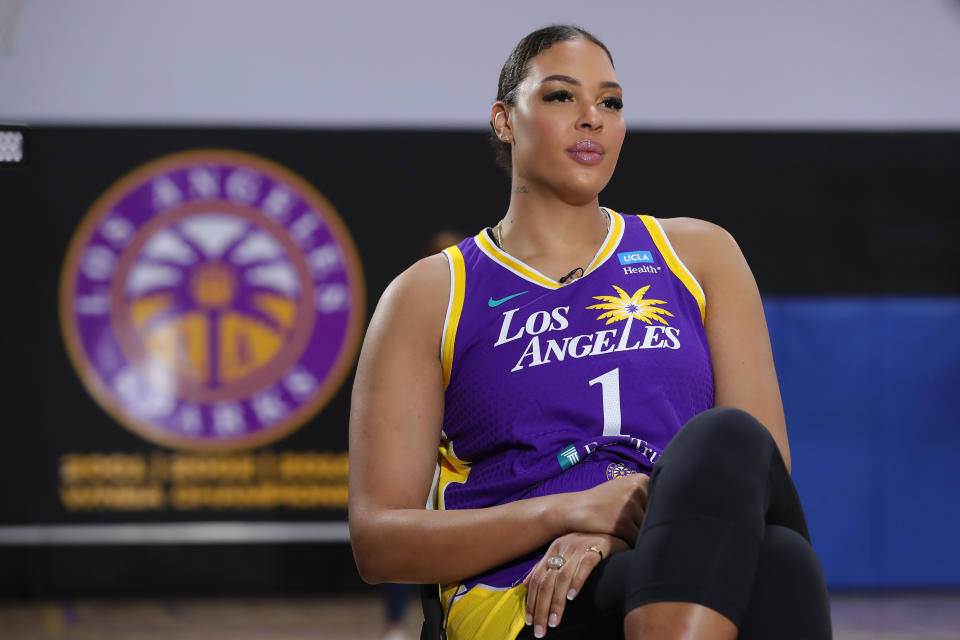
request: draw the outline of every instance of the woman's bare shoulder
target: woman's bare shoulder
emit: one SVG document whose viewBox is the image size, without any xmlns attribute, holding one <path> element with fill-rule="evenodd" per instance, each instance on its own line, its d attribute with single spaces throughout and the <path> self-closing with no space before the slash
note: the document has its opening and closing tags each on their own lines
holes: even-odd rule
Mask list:
<svg viewBox="0 0 960 640">
<path fill-rule="evenodd" d="M 663 218 L 658 220 L 676 249 L 676 242 L 708 242 L 729 234 L 724 228 L 714 223 L 700 219 L 688 217 L 678 217 L 676 218 Z"/>
<path fill-rule="evenodd" d="M 396 277 L 387 287 L 381 297 L 371 323 L 371 327 L 388 327 L 406 331 L 426 332 L 439 340 L 448 301 L 450 282 L 450 272 L 447 259 L 441 252 L 419 260 Z"/>
<path fill-rule="evenodd" d="M 444 253 L 438 253 L 419 260 L 398 275 L 388 287 L 385 293 L 394 290 L 399 290 L 408 295 L 416 295 L 424 299 L 441 298 L 445 299 L 447 292 L 443 290 L 449 287 L 450 270 L 448 261 Z"/>
<path fill-rule="evenodd" d="M 718 266 L 717 261 L 728 262 L 740 254 L 739 249 L 731 234 L 722 227 L 712 222 L 690 217 L 658 219 L 671 244 L 679 257 L 702 285 L 712 270 Z"/>
</svg>

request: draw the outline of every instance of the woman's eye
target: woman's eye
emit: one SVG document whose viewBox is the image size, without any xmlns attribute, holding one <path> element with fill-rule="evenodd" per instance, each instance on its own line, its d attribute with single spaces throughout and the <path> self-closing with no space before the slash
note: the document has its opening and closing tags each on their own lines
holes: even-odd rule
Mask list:
<svg viewBox="0 0 960 640">
<path fill-rule="evenodd" d="M 616 110 L 621 110 L 623 107 L 623 100 L 617 97 L 608 97 L 603 100 L 603 105 L 608 108 Z"/>
<path fill-rule="evenodd" d="M 560 90 L 549 93 L 544 97 L 544 101 L 549 102 L 553 101 L 560 102 L 566 102 L 573 99 L 572 93 L 566 90 Z"/>
</svg>

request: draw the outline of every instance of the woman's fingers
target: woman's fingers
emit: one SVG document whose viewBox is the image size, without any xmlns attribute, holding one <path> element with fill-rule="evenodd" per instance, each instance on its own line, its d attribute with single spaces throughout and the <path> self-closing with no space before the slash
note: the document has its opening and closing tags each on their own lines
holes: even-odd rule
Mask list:
<svg viewBox="0 0 960 640">
<path fill-rule="evenodd" d="M 649 476 L 642 474 L 634 474 L 629 476 L 632 487 L 631 498 L 624 511 L 625 516 L 616 534 L 623 539 L 632 541 L 636 539 L 645 514 L 648 498 Z"/>
<path fill-rule="evenodd" d="M 526 610 L 526 624 L 534 627 L 536 633 L 538 623 L 542 629 L 544 622 L 536 622 L 535 617 L 538 602 L 543 594 L 541 590 L 546 586 L 544 582 L 547 572 L 545 563 L 550 554 L 549 552 L 538 562 L 524 580 L 523 584 L 527 587 Z"/>
<path fill-rule="evenodd" d="M 633 505 L 633 508 L 629 510 L 621 520 L 614 534 L 624 540 L 635 541 L 638 535 L 643 516 L 643 512 L 637 505 Z"/>
<path fill-rule="evenodd" d="M 590 573 L 594 570 L 602 558 L 601 554 L 593 550 L 588 547 L 582 556 L 576 570 L 564 595 L 567 600 L 571 600 L 579 594 Z"/>
<path fill-rule="evenodd" d="M 557 578 L 558 570 L 548 568 L 544 563 L 540 568 L 538 575 L 532 582 L 536 582 L 537 593 L 532 614 L 533 618 L 534 636 L 539 638 L 544 637 L 549 617 L 553 593 Z"/>
<path fill-rule="evenodd" d="M 553 571 L 556 575 L 556 579 L 549 603 L 549 612 L 547 623 L 549 627 L 555 627 L 559 624 L 564 612 L 568 594 L 575 577 L 581 571 L 582 555 L 569 548 L 564 554 L 565 562 L 561 568 Z"/>
<path fill-rule="evenodd" d="M 526 608 L 527 625 L 532 624 L 535 637 L 540 638 L 545 636 L 549 628 L 558 626 L 562 620 L 567 602 L 578 595 L 590 574 L 604 557 L 611 554 L 615 544 L 618 551 L 629 548 L 628 544 L 619 539 L 605 535 L 572 533 L 555 540 L 541 560 L 534 566 L 522 583 L 527 587 Z M 558 556 L 563 557 L 563 563 L 549 560 Z"/>
<path fill-rule="evenodd" d="M 567 602 L 572 599 L 580 592 L 587 578 L 602 558 L 600 554 L 587 548 L 591 545 L 583 544 L 583 548 L 570 548 L 551 550 L 528 577 L 527 615 L 532 617 L 535 637 L 542 637 L 548 628 L 558 626 L 562 620 Z M 564 559 L 564 564 L 558 569 L 549 567 L 547 563 L 550 556 L 561 555 Z"/>
<path fill-rule="evenodd" d="M 535 607 L 538 593 L 539 583 L 539 570 L 544 560 L 540 560 L 524 579 L 523 584 L 527 589 L 525 622 L 528 626 L 533 624 L 533 614 Z"/>
<path fill-rule="evenodd" d="M 648 504 L 650 476 L 646 474 L 638 474 L 640 477 L 639 483 L 641 484 L 639 488 L 642 495 L 641 500 L 641 504 L 644 510 L 646 510 Z"/>
</svg>

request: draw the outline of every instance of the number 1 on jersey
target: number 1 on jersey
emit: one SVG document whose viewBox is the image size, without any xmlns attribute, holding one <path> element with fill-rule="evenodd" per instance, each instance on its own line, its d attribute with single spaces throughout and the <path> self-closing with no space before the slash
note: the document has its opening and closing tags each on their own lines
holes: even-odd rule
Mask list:
<svg viewBox="0 0 960 640">
<path fill-rule="evenodd" d="M 619 368 L 616 368 L 590 381 L 588 385 L 592 386 L 599 383 L 602 391 L 603 423 L 603 436 L 620 436 L 621 420 L 619 377 Z"/>
</svg>

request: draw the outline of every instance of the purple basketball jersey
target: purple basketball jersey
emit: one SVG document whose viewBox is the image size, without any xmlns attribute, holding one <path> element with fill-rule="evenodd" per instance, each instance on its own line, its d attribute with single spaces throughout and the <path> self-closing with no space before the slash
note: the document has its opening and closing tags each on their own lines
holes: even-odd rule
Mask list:
<svg viewBox="0 0 960 640">
<path fill-rule="evenodd" d="M 649 216 L 623 216 L 610 210 L 611 224 L 606 240 L 582 277 L 561 285 L 498 249 L 487 230 L 445 251 L 451 267 L 451 294 L 443 338 L 442 361 L 447 388 L 437 494 L 438 509 L 484 508 L 524 498 L 587 489 L 620 475 L 648 471 L 678 430 L 692 417 L 714 405 L 714 389 L 710 355 L 704 330 L 705 300 L 700 286 L 676 255 L 658 222 Z M 478 584 L 494 589 L 510 588 L 520 582 L 538 558 L 533 555 L 464 582 L 456 591 L 459 596 Z"/>
</svg>

